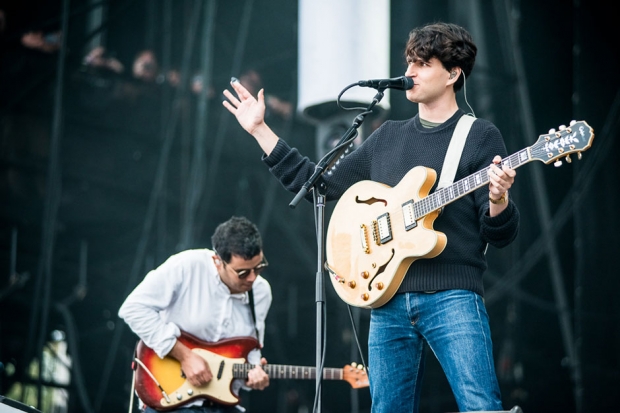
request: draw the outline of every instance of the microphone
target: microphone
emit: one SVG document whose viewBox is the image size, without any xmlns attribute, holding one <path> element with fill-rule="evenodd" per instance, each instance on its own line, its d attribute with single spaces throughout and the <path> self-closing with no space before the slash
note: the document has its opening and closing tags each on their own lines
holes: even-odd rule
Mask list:
<svg viewBox="0 0 620 413">
<path fill-rule="evenodd" d="M 401 90 L 409 90 L 414 86 L 414 82 L 411 78 L 404 76 L 388 79 L 383 79 L 363 80 L 358 82 L 358 86 L 367 87 L 371 87 L 377 89 L 384 89 L 389 88 Z"/>
</svg>

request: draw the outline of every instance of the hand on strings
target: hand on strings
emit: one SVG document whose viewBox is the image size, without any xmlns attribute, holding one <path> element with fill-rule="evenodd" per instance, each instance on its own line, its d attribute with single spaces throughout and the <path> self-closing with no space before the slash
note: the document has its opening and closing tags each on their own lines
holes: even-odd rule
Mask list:
<svg viewBox="0 0 620 413">
<path fill-rule="evenodd" d="M 212 380 L 213 376 L 209 366 L 206 360 L 195 352 L 191 352 L 182 360 L 181 365 L 182 371 L 189 383 L 194 386 L 199 387 L 208 383 Z"/>
<path fill-rule="evenodd" d="M 498 154 L 494 158 L 489 171 L 489 188 L 490 194 L 494 199 L 498 199 L 505 193 L 506 193 L 513 184 L 517 172 L 505 164 L 498 168 L 502 159 Z"/>
<path fill-rule="evenodd" d="M 180 362 L 182 373 L 190 384 L 196 387 L 199 387 L 208 383 L 211 381 L 213 376 L 207 361 L 197 353 L 190 349 L 181 342 L 177 340 L 169 354 L 173 358 Z"/>
</svg>

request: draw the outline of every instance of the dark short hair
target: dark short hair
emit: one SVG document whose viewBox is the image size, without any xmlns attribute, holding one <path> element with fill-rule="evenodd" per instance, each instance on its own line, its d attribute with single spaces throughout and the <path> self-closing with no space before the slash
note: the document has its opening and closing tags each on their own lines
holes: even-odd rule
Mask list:
<svg viewBox="0 0 620 413">
<path fill-rule="evenodd" d="M 246 260 L 253 258 L 262 251 L 262 239 L 257 227 L 245 217 L 232 216 L 229 220 L 218 225 L 211 238 L 213 248 L 220 257 L 226 263 L 230 262 L 232 255 L 237 255 Z"/>
<path fill-rule="evenodd" d="M 436 23 L 428 24 L 412 30 L 409 35 L 405 50 L 405 58 L 415 58 L 427 61 L 434 57 L 437 58 L 448 71 L 459 66 L 467 78 L 473 69 L 477 52 L 477 48 L 469 32 L 462 27 L 455 24 L 440 22 Z M 456 92 L 462 88 L 464 81 L 463 76 L 459 76 L 458 81 L 453 85 Z"/>
</svg>

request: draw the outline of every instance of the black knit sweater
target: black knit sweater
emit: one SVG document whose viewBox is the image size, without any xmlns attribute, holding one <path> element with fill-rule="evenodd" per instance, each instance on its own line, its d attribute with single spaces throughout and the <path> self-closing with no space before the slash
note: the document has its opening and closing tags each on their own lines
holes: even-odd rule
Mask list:
<svg viewBox="0 0 620 413">
<path fill-rule="evenodd" d="M 465 289 L 484 295 L 482 276 L 487 267 L 485 252 L 487 244 L 500 248 L 509 244 L 517 236 L 519 221 L 519 211 L 511 199 L 505 211 L 495 217 L 489 217 L 488 185 L 484 186 L 447 205 L 442 214 L 434 221 L 434 229 L 447 235 L 447 245 L 443 252 L 435 258 L 415 260 L 410 267 L 398 291 L 402 292 Z M 464 112 L 459 109 L 449 120 L 434 128 L 429 129 L 422 126 L 418 115 L 406 121 L 387 121 L 368 137 L 362 145 L 344 158 L 332 175 L 325 174 L 324 179 L 327 185 L 327 200 L 337 200 L 349 186 L 361 180 L 370 180 L 394 187 L 412 167 L 420 165 L 434 169 L 439 179 L 447 149 L 457 122 Z M 464 147 L 454 182 L 489 167 L 495 155 L 506 156 L 506 149 L 500 132 L 492 123 L 483 119 L 477 119 L 473 124 Z M 314 172 L 316 165 L 281 139 L 269 156 L 262 159 L 287 190 L 297 193 Z"/>
</svg>

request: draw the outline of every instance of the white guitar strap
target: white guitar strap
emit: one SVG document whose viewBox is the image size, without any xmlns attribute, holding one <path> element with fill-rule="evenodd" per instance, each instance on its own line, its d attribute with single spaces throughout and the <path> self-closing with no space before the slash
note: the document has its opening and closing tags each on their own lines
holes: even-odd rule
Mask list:
<svg viewBox="0 0 620 413">
<path fill-rule="evenodd" d="M 444 161 L 441 174 L 437 188 L 443 188 L 452 184 L 456 173 L 464 145 L 470 129 L 476 118 L 470 115 L 464 114 L 459 120 L 453 133 Z"/>
<path fill-rule="evenodd" d="M 453 183 L 464 145 L 472 125 L 476 119 L 474 116 L 464 114 L 459 120 L 456 126 L 447 151 L 437 189 L 447 187 Z M 488 246 L 487 243 L 484 253 L 486 253 Z"/>
</svg>

